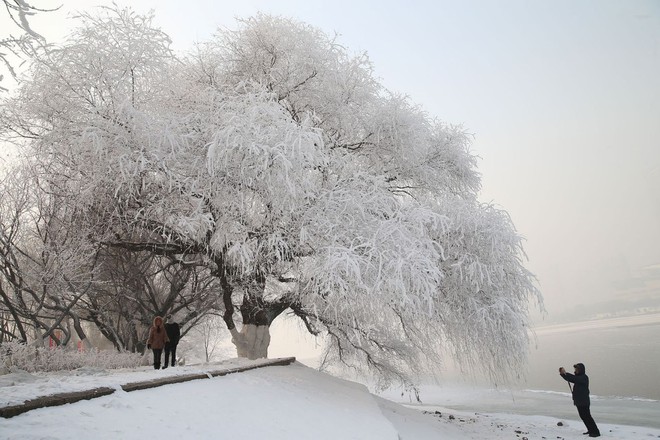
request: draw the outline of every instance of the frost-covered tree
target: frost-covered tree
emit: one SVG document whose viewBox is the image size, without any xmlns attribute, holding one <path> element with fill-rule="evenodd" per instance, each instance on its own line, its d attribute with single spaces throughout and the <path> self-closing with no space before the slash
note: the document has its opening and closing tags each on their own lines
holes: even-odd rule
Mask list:
<svg viewBox="0 0 660 440">
<path fill-rule="evenodd" d="M 230 345 L 224 344 L 224 342 L 228 342 L 227 335 L 227 329 L 222 317 L 209 314 L 188 330 L 182 338 L 177 351 L 180 356 L 184 358 L 187 363 L 190 360 L 200 362 L 213 362 L 225 358 L 232 357 Z"/>
<path fill-rule="evenodd" d="M 7 338 L 40 343 L 49 335 L 59 345 L 66 345 L 70 342 L 73 330 L 84 344 L 89 344 L 78 311 L 81 298 L 89 292 L 94 283 L 94 275 L 98 249 L 64 226 L 61 219 L 68 216 L 67 209 L 71 207 L 61 203 L 57 197 L 45 191 L 41 180 L 27 169 L 16 168 L 0 181 L 0 192 L 4 195 L 0 200 L 0 305 L 12 319 L 11 333 L 4 332 Z M 11 328 L 3 325 L 2 331 Z"/>
<path fill-rule="evenodd" d="M 165 316 L 176 313 L 180 318 L 180 324 L 194 325 L 209 313 L 217 309 L 217 280 L 209 275 L 207 270 L 196 265 L 187 266 L 180 261 L 148 252 L 128 252 L 124 249 L 104 248 L 99 256 L 99 266 L 96 286 L 84 296 L 78 304 L 79 315 L 86 321 L 91 322 L 119 351 L 144 352 L 149 329 L 155 316 Z"/>
<path fill-rule="evenodd" d="M 0 259 L 0 339 L 41 342 L 47 336 L 54 338 L 58 344 L 67 345 L 71 340 L 73 330 L 89 349 L 91 345 L 84 324 L 90 324 L 120 351 L 142 352 L 146 346 L 148 330 L 155 316 L 179 313 L 184 324 L 193 325 L 208 313 L 217 310 L 216 279 L 210 276 L 208 270 L 196 264 L 188 265 L 179 260 L 146 252 L 128 252 L 124 249 L 99 247 L 62 221 L 71 218 L 66 210 L 72 206 L 54 196 L 29 169 L 15 168 L 0 180 Z M 60 341 L 56 334 L 63 334 Z"/>
<path fill-rule="evenodd" d="M 67 43 L 34 65 L 30 78 L 5 105 L 2 130 L 43 166 L 55 189 L 76 208 L 69 219 L 71 226 L 98 245 L 161 255 L 206 268 L 217 281 L 224 319 L 240 355 L 252 358 L 267 356 L 270 323 L 288 309 L 301 319 L 310 332 L 329 336 L 325 364 L 337 362 L 377 372 L 385 383 L 396 380 L 409 384 L 421 373 L 438 367 L 447 349 L 461 362 L 500 377 L 524 361 L 528 343 L 527 310 L 530 300 L 541 302 L 530 273 L 524 268 L 521 240 L 506 212 L 477 201 L 480 182 L 468 135 L 460 128 L 438 122 L 403 96 L 387 91 L 374 76 L 366 54 L 353 55 L 318 29 L 290 19 L 261 15 L 240 22 L 236 31 L 225 30 L 181 59 L 169 52 L 169 39 L 146 18 L 127 11 L 110 10 L 102 17 L 85 16 L 83 26 L 72 34 Z"/>
</svg>

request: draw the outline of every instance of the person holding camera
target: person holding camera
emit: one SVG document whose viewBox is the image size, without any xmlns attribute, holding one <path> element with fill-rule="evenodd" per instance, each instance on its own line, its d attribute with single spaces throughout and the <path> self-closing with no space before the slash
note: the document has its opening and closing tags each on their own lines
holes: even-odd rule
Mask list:
<svg viewBox="0 0 660 440">
<path fill-rule="evenodd" d="M 577 408 L 580 417 L 588 430 L 584 434 L 590 437 L 600 437 L 600 432 L 590 412 L 589 379 L 585 372 L 585 366 L 581 363 L 574 364 L 574 374 L 567 373 L 563 367 L 559 367 L 559 374 L 568 382 L 574 384 L 571 390 L 574 404 Z"/>
</svg>

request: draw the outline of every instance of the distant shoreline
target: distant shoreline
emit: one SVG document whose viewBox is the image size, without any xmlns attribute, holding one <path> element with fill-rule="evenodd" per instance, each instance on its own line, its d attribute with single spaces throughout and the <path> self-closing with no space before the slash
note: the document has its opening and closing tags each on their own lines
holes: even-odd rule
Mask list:
<svg viewBox="0 0 660 440">
<path fill-rule="evenodd" d="M 567 331 L 594 330 L 592 329 L 619 327 L 638 327 L 645 326 L 660 325 L 660 313 L 647 314 L 627 316 L 606 318 L 565 323 L 534 327 L 531 330 L 538 335 L 544 334 L 559 333 Z"/>
</svg>

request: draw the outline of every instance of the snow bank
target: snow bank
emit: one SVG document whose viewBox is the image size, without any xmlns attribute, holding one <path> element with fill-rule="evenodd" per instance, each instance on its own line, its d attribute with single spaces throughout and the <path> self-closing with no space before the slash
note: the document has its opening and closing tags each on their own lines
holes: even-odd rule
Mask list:
<svg viewBox="0 0 660 440">
<path fill-rule="evenodd" d="M 425 413 L 370 394 L 363 385 L 339 379 L 296 363 L 290 366 L 261 368 L 241 373 L 126 393 L 119 388 L 119 384 L 175 374 L 199 372 L 209 368 L 189 367 L 164 370 L 98 371 L 70 372 L 69 376 L 53 374 L 43 375 L 16 373 L 0 377 L 0 405 L 23 397 L 33 398 L 49 390 L 53 392 L 71 391 L 73 385 L 84 388 L 113 385 L 118 390 L 112 395 L 68 405 L 39 409 L 8 419 L 0 419 L 0 436 L 4 439 L 59 439 L 82 438 L 107 439 L 177 438 L 182 439 L 210 439 L 227 438 L 283 440 L 296 439 L 416 440 L 495 439 L 582 439 L 583 426 L 576 422 L 564 422 L 557 427 L 558 420 L 548 417 L 495 414 L 478 414 L 435 407 Z M 600 425 L 603 437 L 620 439 L 659 438 L 660 430 L 617 425 Z"/>
</svg>

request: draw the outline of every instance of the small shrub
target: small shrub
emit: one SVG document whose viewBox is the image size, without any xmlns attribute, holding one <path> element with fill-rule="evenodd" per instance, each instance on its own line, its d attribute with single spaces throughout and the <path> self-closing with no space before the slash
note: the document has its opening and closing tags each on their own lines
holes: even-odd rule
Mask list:
<svg viewBox="0 0 660 440">
<path fill-rule="evenodd" d="M 134 368 L 141 365 L 142 357 L 139 353 L 119 352 L 109 350 L 101 351 L 94 349 L 84 352 L 59 347 L 55 348 L 50 348 L 24 344 L 16 342 L 0 343 L 0 365 L 2 370 L 18 369 L 30 372 L 42 372 L 66 370 L 73 370 L 78 368 L 87 367 L 105 369 Z"/>
</svg>

